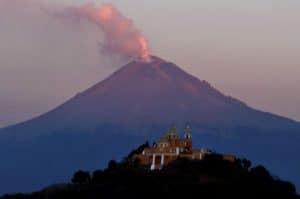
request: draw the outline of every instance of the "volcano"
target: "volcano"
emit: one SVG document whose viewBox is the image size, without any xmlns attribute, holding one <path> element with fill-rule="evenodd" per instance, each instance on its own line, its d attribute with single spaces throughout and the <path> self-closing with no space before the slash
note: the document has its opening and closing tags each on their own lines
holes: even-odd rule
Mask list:
<svg viewBox="0 0 300 199">
<path fill-rule="evenodd" d="M 0 192 L 29 191 L 53 183 L 64 181 L 77 169 L 86 169 L 90 170 L 103 167 L 105 162 L 111 159 L 119 159 L 126 155 L 133 148 L 145 141 L 157 139 L 174 122 L 181 130 L 187 122 L 193 127 L 193 142 L 200 147 L 210 148 L 218 151 L 232 153 L 241 157 L 245 157 L 267 166 L 281 177 L 300 185 L 300 174 L 297 170 L 300 166 L 300 159 L 298 155 L 300 151 L 300 124 L 287 118 L 253 109 L 246 104 L 234 98 L 223 94 L 208 83 L 189 74 L 174 64 L 152 55 L 151 62 L 131 61 L 106 79 L 74 97 L 53 110 L 29 121 L 6 128 L 0 130 L 0 155 L 3 159 L 0 168 Z"/>
</svg>

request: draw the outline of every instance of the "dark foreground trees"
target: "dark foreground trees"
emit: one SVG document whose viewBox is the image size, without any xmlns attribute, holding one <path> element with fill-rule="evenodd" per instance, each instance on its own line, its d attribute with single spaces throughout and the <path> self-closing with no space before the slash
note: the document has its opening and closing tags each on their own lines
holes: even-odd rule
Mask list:
<svg viewBox="0 0 300 199">
<path fill-rule="evenodd" d="M 266 198 L 287 199 L 300 199 L 295 190 L 295 186 L 292 184 L 273 177 L 265 167 L 261 166 L 251 167 L 251 162 L 245 159 L 232 162 L 225 161 L 219 155 L 215 154 L 200 161 L 195 161 L 184 159 L 179 159 L 160 170 L 151 171 L 147 168 L 126 157 L 122 162 L 110 161 L 107 169 L 94 171 L 91 176 L 89 172 L 83 171 L 79 171 L 75 173 L 72 179 L 73 183 L 55 187 L 47 188 L 39 192 L 27 195 L 22 194 L 2 197 L 6 199 L 40 199 L 44 198 L 53 199 L 76 199 L 117 198 L 201 198 L 216 198 L 220 199 L 225 198 L 262 199 Z"/>
<path fill-rule="evenodd" d="M 86 184 L 91 182 L 91 180 L 90 173 L 85 171 L 80 170 L 78 171 L 74 174 L 74 175 L 72 179 L 72 183 L 79 184 Z"/>
<path fill-rule="evenodd" d="M 183 196 L 191 198 L 200 198 L 196 196 L 201 195 L 201 198 L 270 198 L 299 199 L 296 193 L 295 185 L 273 177 L 267 169 L 261 165 L 251 168 L 251 161 L 244 159 L 238 160 L 235 162 L 224 161 L 221 156 L 217 154 L 213 154 L 200 161 L 193 161 L 186 159 L 179 159 L 161 170 L 151 171 L 147 168 L 127 158 L 120 162 L 110 161 L 106 170 L 95 170 L 91 176 L 91 181 L 83 186 L 75 186 L 63 197 L 68 198 L 71 193 L 78 191 L 88 199 L 95 197 L 109 198 L 128 197 L 137 197 L 143 195 L 146 197 L 155 197 L 158 193 L 161 197 L 174 198 L 179 198 L 179 196 Z"/>
</svg>

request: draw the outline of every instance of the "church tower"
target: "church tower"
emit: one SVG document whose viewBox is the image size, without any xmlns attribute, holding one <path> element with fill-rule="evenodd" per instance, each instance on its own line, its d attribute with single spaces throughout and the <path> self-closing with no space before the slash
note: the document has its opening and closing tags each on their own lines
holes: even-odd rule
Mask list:
<svg viewBox="0 0 300 199">
<path fill-rule="evenodd" d="M 168 140 L 171 146 L 175 146 L 179 145 L 179 138 L 177 129 L 175 125 L 172 125 L 167 134 Z"/>
<path fill-rule="evenodd" d="M 170 140 L 174 139 L 178 139 L 178 133 L 177 129 L 175 125 L 172 125 L 168 132 L 168 136 Z"/>
<path fill-rule="evenodd" d="M 184 133 L 184 146 L 186 151 L 192 151 L 192 131 L 189 125 L 188 124 L 185 128 Z"/>
</svg>

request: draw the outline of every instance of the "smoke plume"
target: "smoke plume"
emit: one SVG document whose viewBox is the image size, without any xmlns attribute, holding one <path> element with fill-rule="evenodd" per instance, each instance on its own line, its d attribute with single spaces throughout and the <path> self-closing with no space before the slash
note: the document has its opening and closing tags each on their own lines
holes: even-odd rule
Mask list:
<svg viewBox="0 0 300 199">
<path fill-rule="evenodd" d="M 98 7 L 97 7 L 92 4 L 86 4 L 72 10 L 81 17 L 85 17 L 91 22 L 95 24 L 103 31 L 104 35 L 104 40 L 101 45 L 103 53 L 114 54 L 118 54 L 124 57 L 140 59 L 147 62 L 150 60 L 148 44 L 146 39 L 139 29 L 136 28 L 131 20 L 123 15 L 114 5 L 110 4 L 104 4 Z"/>
<path fill-rule="evenodd" d="M 111 5 L 105 5 L 98 7 L 90 5 L 78 6 L 70 8 L 70 5 L 59 3 L 53 3 L 53 0 L 0 0 L 0 114 L 0 127 L 32 118 L 45 112 L 60 104 L 81 91 L 102 80 L 120 66 L 127 62 L 129 58 L 140 58 L 147 60 L 148 49 L 146 41 L 140 31 L 135 28 L 130 20 L 120 14 L 120 12 Z M 99 48 L 99 42 L 101 46 L 101 52 Z"/>
</svg>

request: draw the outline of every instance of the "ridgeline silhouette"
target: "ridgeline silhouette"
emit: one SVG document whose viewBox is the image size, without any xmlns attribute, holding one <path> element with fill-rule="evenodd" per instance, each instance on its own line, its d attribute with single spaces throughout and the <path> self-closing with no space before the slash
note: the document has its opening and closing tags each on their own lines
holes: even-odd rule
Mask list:
<svg viewBox="0 0 300 199">
<path fill-rule="evenodd" d="M 286 182 L 272 176 L 266 168 L 260 165 L 251 168 L 251 162 L 246 159 L 238 159 L 234 162 L 224 160 L 220 154 L 214 153 L 205 157 L 203 160 L 178 159 L 159 170 L 150 171 L 148 167 L 141 165 L 137 159 L 132 159 L 133 154 L 140 152 L 149 143 L 145 143 L 133 151 L 125 158 L 120 163 L 112 160 L 108 163 L 108 167 L 103 170 L 97 170 L 92 173 L 80 170 L 74 174 L 69 184 L 54 185 L 37 192 L 30 194 L 25 194 L 5 195 L 0 199 L 38 199 L 42 198 L 53 199 L 83 199 L 106 198 L 152 198 L 156 197 L 179 198 L 185 197 L 194 198 L 241 198 L 248 199 L 259 198 L 300 199 L 296 192 L 295 186 L 291 182 Z"/>
</svg>

